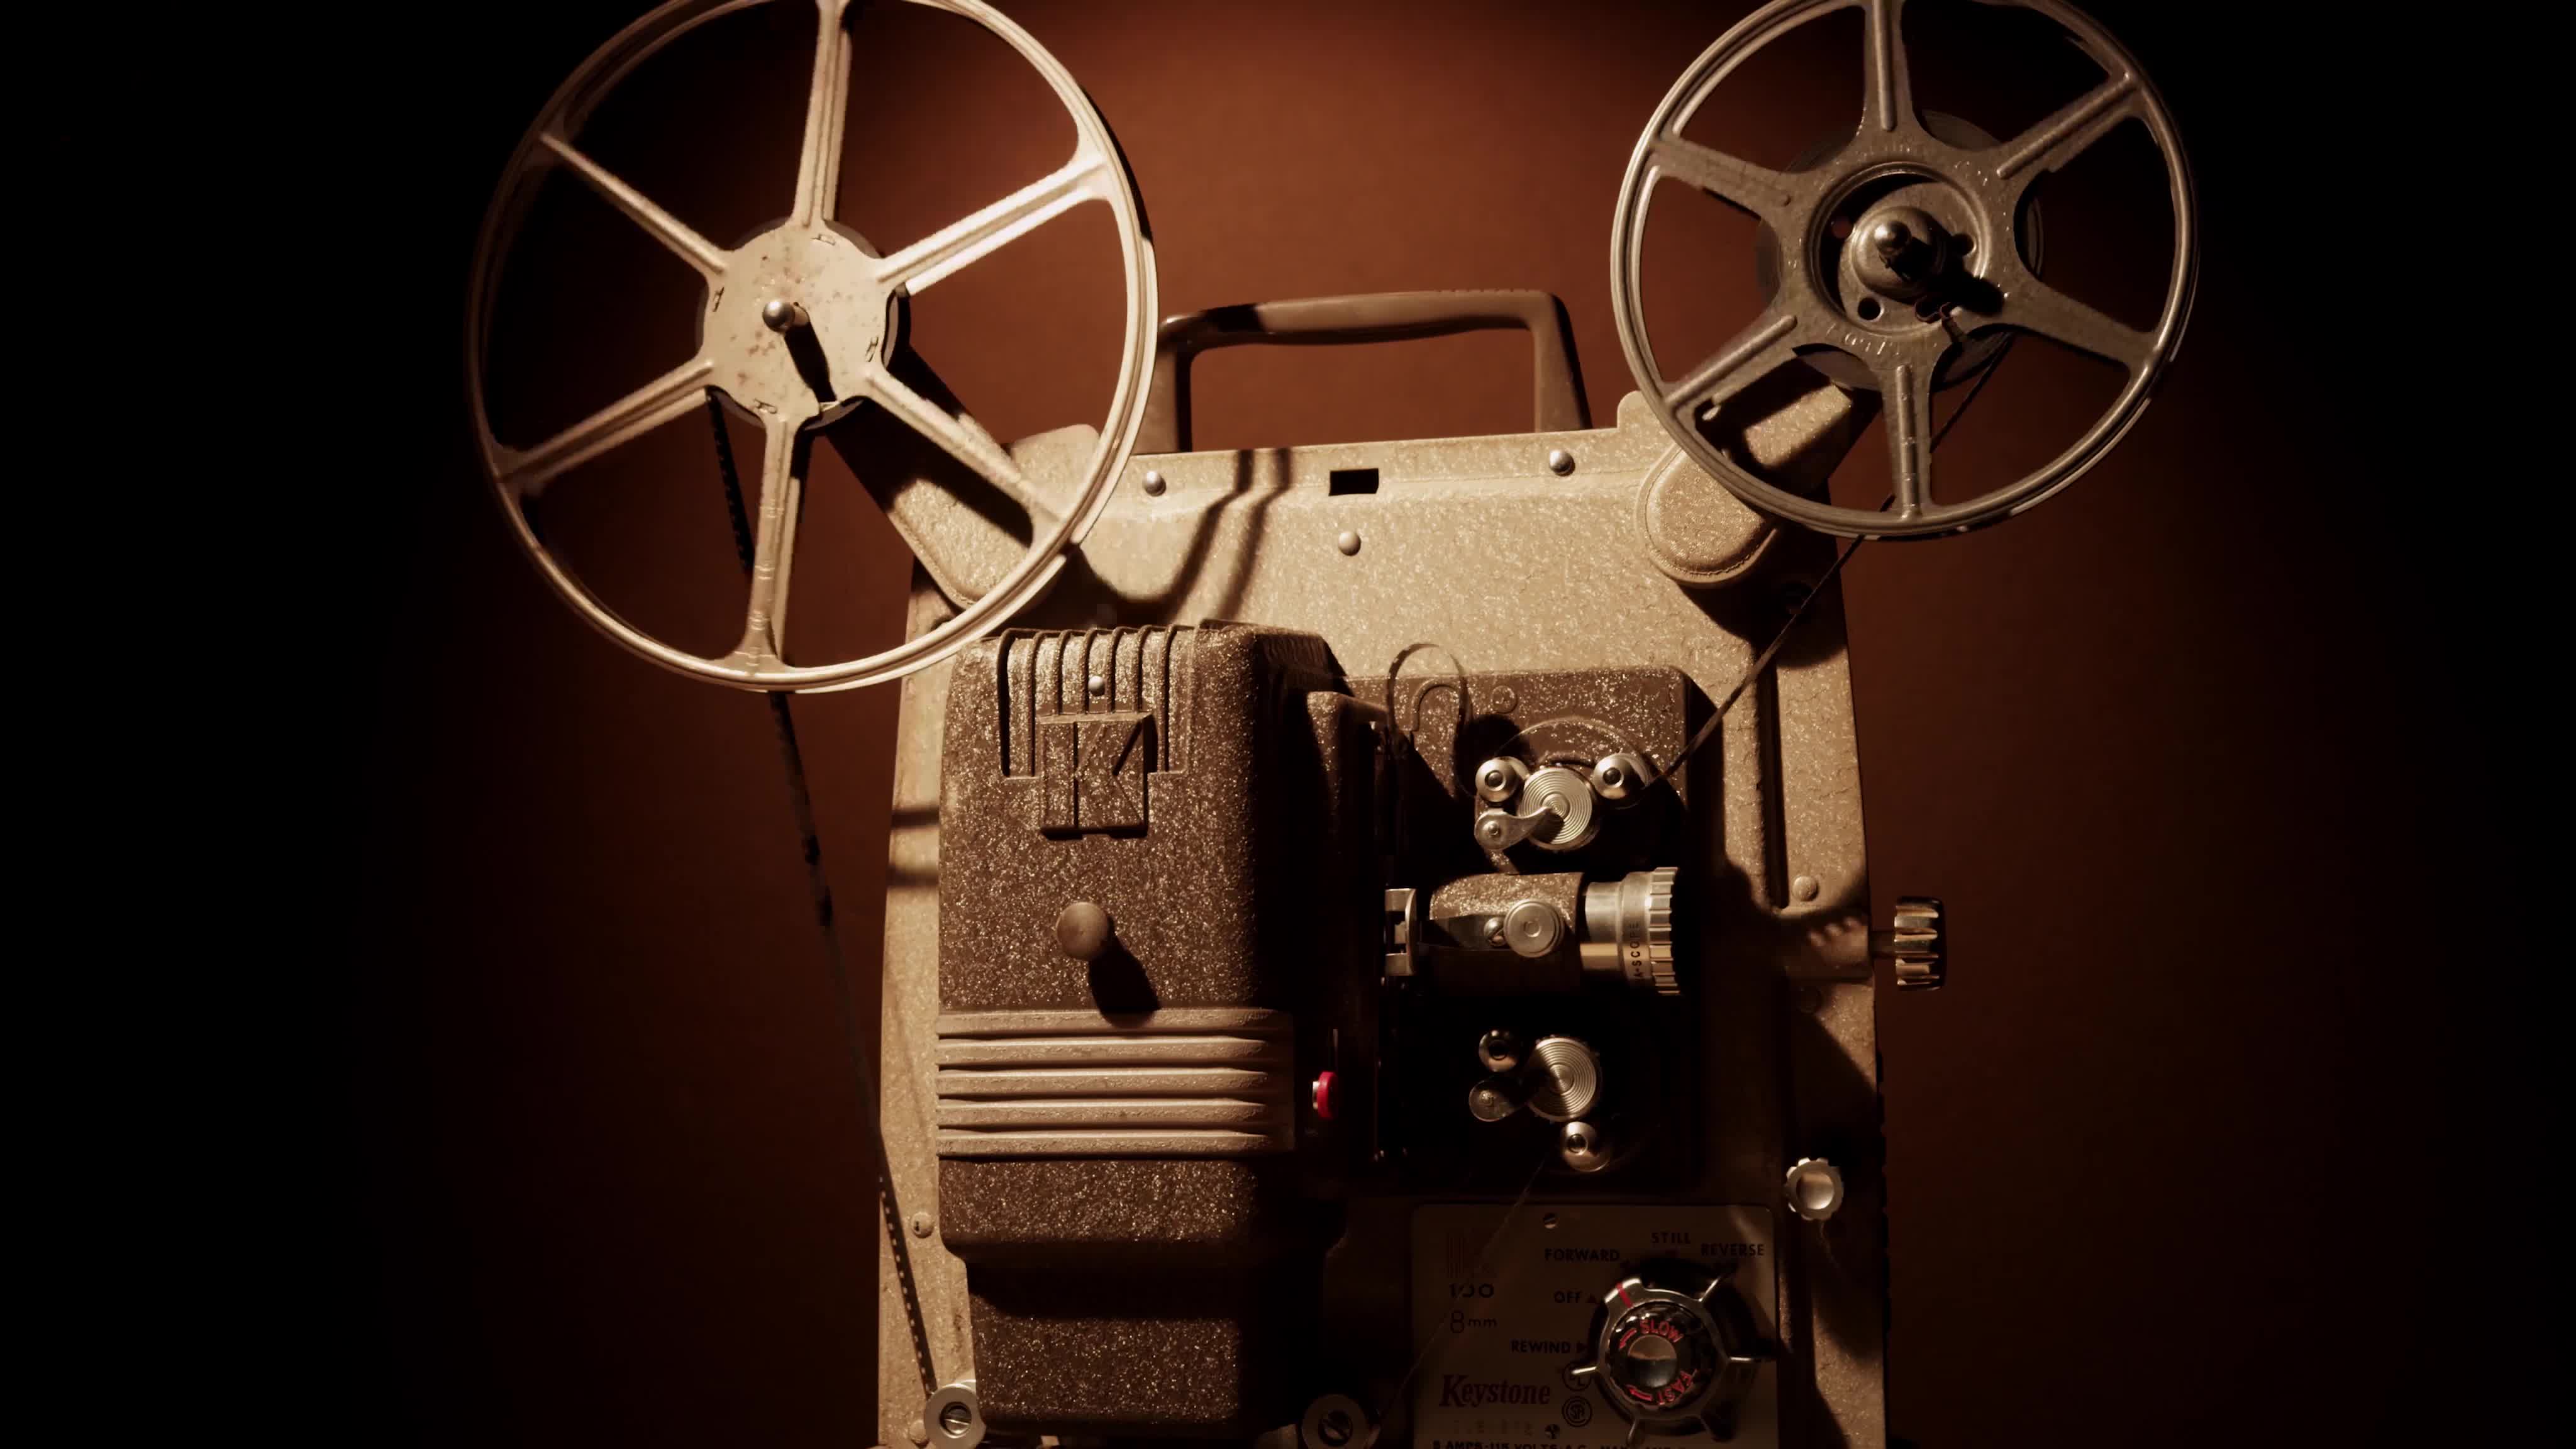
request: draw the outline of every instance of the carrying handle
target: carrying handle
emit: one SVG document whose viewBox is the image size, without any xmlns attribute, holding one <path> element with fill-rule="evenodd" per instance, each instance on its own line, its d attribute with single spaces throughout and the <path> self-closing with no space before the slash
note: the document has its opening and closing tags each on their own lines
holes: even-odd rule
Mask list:
<svg viewBox="0 0 2576 1449">
<path fill-rule="evenodd" d="M 1519 328 L 1531 334 L 1534 372 L 1534 432 L 1574 431 L 1590 427 L 1570 323 L 1561 300 L 1539 289 L 1399 292 L 1302 299 L 1223 307 L 1172 316 L 1159 327 L 1145 414 L 1132 451 L 1139 454 L 1178 452 L 1191 449 L 1189 366 L 1200 352 L 1240 345 L 1338 345 L 1405 340 L 1500 328 Z"/>
</svg>

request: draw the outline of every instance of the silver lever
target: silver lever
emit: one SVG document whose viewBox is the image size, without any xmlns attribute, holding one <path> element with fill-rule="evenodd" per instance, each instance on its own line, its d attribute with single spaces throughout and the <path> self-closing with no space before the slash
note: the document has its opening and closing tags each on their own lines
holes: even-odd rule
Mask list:
<svg viewBox="0 0 2576 1449">
<path fill-rule="evenodd" d="M 1535 808 L 1519 815 L 1500 808 L 1490 808 L 1479 813 L 1475 826 L 1476 837 L 1490 850 L 1504 850 L 1543 830 L 1554 830 L 1563 822 L 1569 808 L 1563 794 L 1551 792 L 1540 799 Z"/>
</svg>

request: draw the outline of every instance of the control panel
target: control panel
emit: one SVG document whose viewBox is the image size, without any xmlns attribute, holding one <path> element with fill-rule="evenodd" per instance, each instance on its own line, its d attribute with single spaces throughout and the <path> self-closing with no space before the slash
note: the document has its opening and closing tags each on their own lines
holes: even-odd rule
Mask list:
<svg viewBox="0 0 2576 1449">
<path fill-rule="evenodd" d="M 1413 1219 L 1413 1329 L 1424 1350 L 1410 1394 L 1415 1449 L 1602 1449 L 1633 1445 L 1771 1445 L 1777 1442 L 1775 1241 L 1771 1211 L 1743 1206 L 1525 1203 L 1425 1205 Z"/>
</svg>

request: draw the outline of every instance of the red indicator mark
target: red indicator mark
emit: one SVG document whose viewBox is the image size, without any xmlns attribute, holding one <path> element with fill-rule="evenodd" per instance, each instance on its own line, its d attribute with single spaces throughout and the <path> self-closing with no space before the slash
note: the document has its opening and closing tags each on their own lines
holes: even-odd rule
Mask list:
<svg viewBox="0 0 2576 1449">
<path fill-rule="evenodd" d="M 1623 1305 L 1633 1308 L 1633 1304 L 1626 1292 L 1623 1283 L 1615 1286 L 1615 1290 L 1621 1298 Z"/>
</svg>

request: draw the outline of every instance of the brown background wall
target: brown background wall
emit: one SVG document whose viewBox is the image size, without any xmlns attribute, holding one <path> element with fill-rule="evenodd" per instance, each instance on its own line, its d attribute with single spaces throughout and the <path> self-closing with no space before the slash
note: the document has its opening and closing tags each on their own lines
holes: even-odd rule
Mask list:
<svg viewBox="0 0 2576 1449">
<path fill-rule="evenodd" d="M 1942 893 L 1956 917 L 1954 987 L 1882 1006 L 1895 1278 L 1889 1397 L 1896 1431 L 1928 1446 L 2389 1441 L 2405 1419 L 2461 1408 L 2467 1382 L 2390 1358 L 2443 1353 L 2474 1315 L 2443 1274 L 2473 1243 L 2457 1184 L 2491 1101 L 2451 1071 L 2497 1028 L 2451 985 L 2482 964 L 2465 924 L 2490 914 L 2447 804 L 2485 788 L 2445 733 L 2458 654 L 2438 643 L 2451 587 L 2423 571 L 2428 517 L 2388 501 L 2407 439 L 2360 368 L 2381 301 L 2350 257 L 2306 251 L 2336 169 L 2272 170 L 2341 50 L 2322 36 L 2218 29 L 2230 7 L 2100 6 L 2167 91 L 2200 164 L 2207 262 L 2186 360 L 2123 451 L 2070 494 L 2009 526 L 1942 545 L 1865 548 L 1846 577 L 1876 890 Z M 427 397 L 370 495 L 343 506 L 379 563 L 348 594 L 380 659 L 349 803 L 364 819 L 335 1036 L 351 1086 L 342 1204 L 368 1442 L 864 1443 L 875 1227 L 837 1022 L 764 706 L 633 662 L 547 597 L 494 518 L 467 451 L 453 365 L 471 228 L 519 126 L 627 7 L 587 0 L 532 18 L 499 4 L 448 6 L 400 35 L 410 78 L 374 97 L 403 191 L 394 372 Z M 1634 134 L 1680 67 L 1745 8 L 1735 4 L 1030 4 L 1009 7 L 1082 80 L 1119 134 L 1153 218 L 1166 312 L 1271 297 L 1431 286 L 1540 286 L 1568 302 L 1597 422 L 1629 387 L 1608 314 L 1607 221 Z M 1526 423 L 1522 353 L 1500 337 L 1388 349 L 1224 355 L 1202 369 L 1202 441 L 1233 446 L 1513 429 Z M 882 246 L 904 242 L 1051 164 L 1063 130 L 994 57 L 937 46 L 882 72 L 852 123 L 856 222 Z M 1102 243 L 1078 225 L 1032 241 L 1019 271 L 935 292 L 917 315 L 924 352 L 1001 436 L 1097 414 L 1106 303 L 1061 292 Z M 731 567 L 701 436 L 565 488 L 558 537 L 645 622 L 721 631 Z M 768 62 L 750 31 L 725 57 L 766 100 L 732 120 L 674 75 L 658 103 L 603 114 L 601 148 L 714 234 L 782 208 L 804 64 Z M 580 245 L 512 342 L 512 389 L 540 411 L 595 401 L 680 355 L 645 252 L 571 218 Z M 893 691 L 797 704 L 846 937 L 866 952 L 877 932 Z M 902 560 L 834 472 L 813 505 L 845 563 L 803 562 L 797 647 L 879 647 L 893 636 Z M 1850 112 L 1852 52 L 1809 55 L 1748 78 L 1725 134 L 1775 162 Z M 2028 466 L 2086 393 L 2017 358 L 1942 455 L 1983 449 L 1992 478 Z M 1711 340 L 1753 303 L 1747 234 L 1715 226 L 1663 270 L 1684 332 Z M 2153 270 L 2154 216 L 2078 186 L 2050 226 L 2068 276 Z M 2025 121 L 2056 99 L 2043 61 L 2015 51 L 1990 99 Z M 1872 448 L 1843 487 L 1874 493 Z"/>
</svg>

